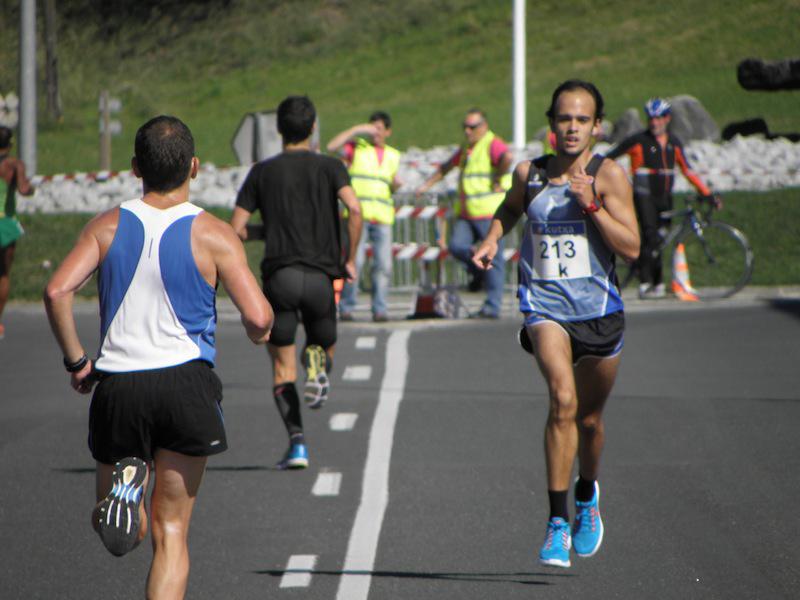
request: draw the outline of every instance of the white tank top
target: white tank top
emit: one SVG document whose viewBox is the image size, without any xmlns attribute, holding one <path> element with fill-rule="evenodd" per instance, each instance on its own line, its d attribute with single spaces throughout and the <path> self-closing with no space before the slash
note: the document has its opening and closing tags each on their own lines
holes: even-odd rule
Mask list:
<svg viewBox="0 0 800 600">
<path fill-rule="evenodd" d="M 215 355 L 215 330 L 216 326 L 215 289 L 206 282 L 198 270 L 191 250 L 191 230 L 193 221 L 202 209 L 187 202 L 164 210 L 155 208 L 136 198 L 120 205 L 119 223 L 112 243 L 99 268 L 98 281 L 101 321 L 101 344 L 96 366 L 100 370 L 110 372 L 139 371 L 173 366 L 197 359 L 205 360 L 213 366 Z"/>
</svg>

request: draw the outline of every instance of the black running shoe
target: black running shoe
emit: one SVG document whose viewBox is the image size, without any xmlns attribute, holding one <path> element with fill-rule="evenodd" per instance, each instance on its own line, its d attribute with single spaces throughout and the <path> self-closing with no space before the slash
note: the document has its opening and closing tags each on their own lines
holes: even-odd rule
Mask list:
<svg viewBox="0 0 800 600">
<path fill-rule="evenodd" d="M 139 508 L 144 496 L 144 483 L 147 472 L 145 461 L 135 457 L 127 457 L 116 463 L 112 477 L 112 489 L 100 506 L 99 515 L 99 534 L 106 548 L 115 556 L 121 556 L 135 548 L 138 543 L 140 520 Z"/>
</svg>

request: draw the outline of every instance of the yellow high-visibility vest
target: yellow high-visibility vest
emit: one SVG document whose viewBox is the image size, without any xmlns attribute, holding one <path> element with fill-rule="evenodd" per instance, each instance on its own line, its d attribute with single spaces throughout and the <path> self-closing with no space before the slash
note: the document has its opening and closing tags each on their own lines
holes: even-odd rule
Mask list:
<svg viewBox="0 0 800 600">
<path fill-rule="evenodd" d="M 362 216 L 364 220 L 389 225 L 393 224 L 395 219 L 395 212 L 391 186 L 399 167 L 400 157 L 400 152 L 391 146 L 385 145 L 383 151 L 383 159 L 379 163 L 376 147 L 363 139 L 357 139 L 355 147 L 353 157 L 349 170 L 352 186 L 361 205 Z"/>
<path fill-rule="evenodd" d="M 491 218 L 505 197 L 505 193 L 511 186 L 511 173 L 506 173 L 501 177 L 500 182 L 503 192 L 495 192 L 493 188 L 493 170 L 491 162 L 490 147 L 496 136 L 493 132 L 489 131 L 475 144 L 469 154 L 466 147 L 462 149 L 460 166 L 461 170 L 459 186 L 460 190 L 460 201 L 456 206 L 455 212 L 457 216 L 474 219 L 481 218 Z"/>
</svg>

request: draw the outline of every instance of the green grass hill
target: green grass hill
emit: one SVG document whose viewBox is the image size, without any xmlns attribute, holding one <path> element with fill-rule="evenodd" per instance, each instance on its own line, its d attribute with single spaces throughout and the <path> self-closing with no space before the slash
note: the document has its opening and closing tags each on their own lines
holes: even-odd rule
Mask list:
<svg viewBox="0 0 800 600">
<path fill-rule="evenodd" d="M 123 134 L 113 139 L 113 168 L 127 169 L 135 130 L 146 119 L 162 112 L 180 115 L 194 131 L 200 158 L 223 166 L 235 163 L 229 142 L 244 112 L 273 108 L 289 93 L 308 93 L 319 107 L 323 141 L 378 108 L 389 111 L 395 120 L 393 143 L 402 148 L 459 142 L 463 111 L 474 104 L 488 111 L 494 130 L 507 138 L 511 136 L 511 0 L 216 0 L 72 0 L 58 2 L 58 70 L 64 113 L 60 122 L 46 116 L 43 81 L 40 86 L 39 172 L 44 174 L 98 169 L 98 92 L 105 88 L 123 101 Z M 736 84 L 736 64 L 746 56 L 775 60 L 799 55 L 800 0 L 736 0 L 678 1 L 659 4 L 622 0 L 556 2 L 545 0 L 527 3 L 528 138 L 545 123 L 543 114 L 554 86 L 568 77 L 592 79 L 605 94 L 609 119 L 655 95 L 692 94 L 700 99 L 720 125 L 753 117 L 764 117 L 773 132 L 800 131 L 800 92 L 747 92 Z M 18 3 L 2 1 L 0 33 L 5 42 L 0 49 L 0 93 L 18 89 Z M 44 21 L 39 2 L 40 78 L 44 75 Z"/>
</svg>

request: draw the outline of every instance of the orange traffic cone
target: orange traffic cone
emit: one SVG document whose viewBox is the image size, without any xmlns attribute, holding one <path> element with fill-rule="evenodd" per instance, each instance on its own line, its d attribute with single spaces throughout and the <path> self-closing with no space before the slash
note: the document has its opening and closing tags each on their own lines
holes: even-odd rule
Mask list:
<svg viewBox="0 0 800 600">
<path fill-rule="evenodd" d="M 678 299 L 684 301 L 700 301 L 691 284 L 688 263 L 687 265 L 684 243 L 679 243 L 677 246 L 673 255 L 672 276 L 672 290 Z"/>
</svg>

